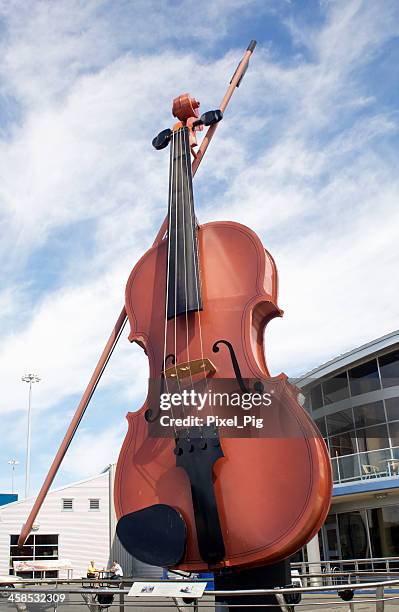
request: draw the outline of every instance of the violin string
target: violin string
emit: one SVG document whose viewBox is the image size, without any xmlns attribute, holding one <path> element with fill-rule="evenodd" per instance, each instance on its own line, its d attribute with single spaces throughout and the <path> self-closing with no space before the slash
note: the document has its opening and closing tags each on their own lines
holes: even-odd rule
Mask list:
<svg viewBox="0 0 399 612">
<path fill-rule="evenodd" d="M 178 187 L 178 168 L 176 168 L 175 175 L 175 181 L 174 190 L 175 194 L 174 198 L 175 210 L 175 242 L 174 265 L 174 340 L 175 370 L 175 374 L 178 381 L 177 364 L 177 282 L 178 252 L 178 207 L 177 203 Z M 178 143 L 177 148 L 177 157 L 179 154 L 179 132 L 177 132 L 177 139 Z"/>
<path fill-rule="evenodd" d="M 168 226 L 167 249 L 167 259 L 166 282 L 165 320 L 164 333 L 164 345 L 163 364 L 164 372 L 166 369 L 167 341 L 168 319 L 169 284 L 170 264 L 170 259 L 171 237 L 170 233 L 172 217 L 172 206 L 173 188 L 174 168 L 175 146 L 175 131 L 172 134 L 172 141 L 170 151 L 169 189 L 169 213 Z M 165 384 L 167 392 L 170 395 L 167 376 L 163 373 Z M 173 420 L 173 428 L 176 437 L 176 426 Z M 171 413 L 173 419 L 173 407 L 171 404 Z"/>
<path fill-rule="evenodd" d="M 187 189 L 189 200 L 190 220 L 191 234 L 193 237 L 192 243 L 193 247 L 193 253 L 192 253 L 194 265 L 194 271 L 196 295 L 199 336 L 200 343 L 201 361 L 204 365 L 204 357 L 202 333 L 201 316 L 199 301 L 199 280 L 197 276 L 197 270 L 199 273 L 199 252 L 196 229 L 194 225 L 194 221 L 193 217 L 194 213 L 194 209 L 191 189 L 190 186 L 189 179 L 191 175 L 191 161 L 186 159 L 186 167 Z M 204 380 L 207 392 L 209 394 L 209 388 L 207 376 L 205 369 L 203 369 Z M 211 402 L 211 412 L 213 416 L 213 408 Z M 201 435 L 203 435 L 202 427 L 201 429 Z"/>
<path fill-rule="evenodd" d="M 177 283 L 178 261 L 178 196 L 179 178 L 178 165 L 175 172 L 175 196 L 174 200 L 175 204 L 175 243 L 174 280 L 175 285 L 174 306 L 174 342 L 175 348 L 174 352 L 175 358 L 175 375 L 179 394 L 181 398 L 181 388 L 179 374 L 177 368 L 178 362 L 177 339 Z M 177 132 L 177 156 L 181 156 L 181 127 Z M 186 436 L 189 440 L 189 435 Z M 176 425 L 175 430 L 176 432 Z"/>
<path fill-rule="evenodd" d="M 166 288 L 165 312 L 164 331 L 164 345 L 163 364 L 164 370 L 166 367 L 167 341 L 167 333 L 168 311 L 169 289 L 169 282 L 170 260 L 170 230 L 171 226 L 172 206 L 171 195 L 172 197 L 172 187 L 174 148 L 175 144 L 174 131 L 172 134 L 172 141 L 170 150 L 169 193 L 169 210 L 168 229 L 167 252 Z M 166 385 L 167 387 L 167 381 L 165 378 Z"/>
<path fill-rule="evenodd" d="M 175 271 L 175 352 L 176 359 L 175 368 L 176 380 L 180 396 L 182 391 L 179 373 L 177 369 L 177 329 L 178 325 L 177 318 L 177 280 L 180 262 L 178 256 L 179 251 L 178 238 L 178 202 L 177 200 L 179 193 L 181 198 L 181 211 L 183 235 L 183 258 L 184 264 L 183 268 L 185 285 L 185 316 L 187 325 L 187 300 L 186 277 L 185 241 L 184 222 L 184 187 L 182 158 L 183 154 L 182 139 L 183 127 L 177 131 L 177 152 L 176 156 L 178 165 L 176 169 L 176 187 L 175 196 L 176 218 Z M 183 419 L 186 415 L 184 403 L 181 404 Z M 188 440 L 189 438 L 189 429 L 186 425 L 186 434 Z M 184 351 L 181 352 L 184 356 Z M 186 333 L 186 338 L 188 337 Z"/>
<path fill-rule="evenodd" d="M 186 350 L 191 388 L 194 389 L 193 383 L 193 379 L 191 371 L 189 342 L 189 330 L 188 307 L 187 280 L 187 265 L 186 242 L 186 235 L 185 212 L 186 205 L 185 192 L 185 184 L 183 168 L 183 156 L 185 157 L 187 153 L 184 136 L 187 128 L 183 128 L 179 130 L 180 162 L 181 191 L 182 207 L 183 249 L 184 273 L 184 290 L 185 304 Z M 187 439 L 190 439 L 190 430 L 188 424 L 186 426 L 186 433 Z M 182 404 L 183 419 L 186 415 L 186 412 L 184 402 Z"/>
<path fill-rule="evenodd" d="M 186 346 L 187 360 L 189 364 L 189 373 L 191 385 L 191 388 L 194 389 L 193 384 L 193 379 L 191 370 L 189 340 L 189 323 L 188 314 L 187 291 L 187 258 L 186 251 L 185 210 L 186 206 L 185 195 L 185 185 L 183 167 L 183 155 L 187 156 L 186 140 L 184 137 L 184 148 L 183 145 L 183 132 L 184 136 L 187 128 L 183 128 L 181 138 L 181 150 L 180 163 L 181 169 L 182 191 L 182 200 L 183 204 L 182 209 L 183 238 L 184 267 L 185 302 L 185 312 L 186 334 Z"/>
<path fill-rule="evenodd" d="M 189 174 L 190 170 L 187 166 L 187 159 L 186 162 L 186 170 L 188 193 L 189 199 L 190 221 L 191 231 L 193 238 L 192 245 L 193 243 L 193 251 L 192 256 L 193 256 L 195 275 L 194 273 L 195 281 L 196 295 L 197 309 L 199 328 L 200 347 L 202 364 L 204 359 L 203 346 L 202 332 L 201 319 L 201 315 L 199 305 L 199 293 L 197 273 L 197 269 L 199 269 L 199 262 L 197 259 L 195 251 L 196 241 L 197 243 L 196 234 L 193 218 L 193 204 L 191 196 L 191 192 L 189 184 Z M 205 370 L 204 371 L 205 380 L 207 378 Z M 198 250 L 198 244 L 197 246 L 197 252 Z"/>
</svg>

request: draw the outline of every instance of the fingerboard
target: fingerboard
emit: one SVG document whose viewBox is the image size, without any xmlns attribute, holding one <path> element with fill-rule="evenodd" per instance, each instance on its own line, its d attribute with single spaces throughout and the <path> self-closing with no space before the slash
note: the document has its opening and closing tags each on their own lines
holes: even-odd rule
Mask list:
<svg viewBox="0 0 399 612">
<path fill-rule="evenodd" d="M 174 133 L 171 144 L 169 184 L 168 241 L 167 276 L 168 280 L 167 291 L 167 318 L 170 319 L 192 311 L 202 310 L 202 302 L 198 247 L 198 229 L 195 217 L 192 182 L 191 159 L 188 127 L 183 127 Z"/>
</svg>

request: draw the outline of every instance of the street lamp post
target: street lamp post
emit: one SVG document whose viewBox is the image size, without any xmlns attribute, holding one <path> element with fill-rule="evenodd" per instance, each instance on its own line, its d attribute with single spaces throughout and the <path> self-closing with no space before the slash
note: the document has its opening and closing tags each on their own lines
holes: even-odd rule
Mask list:
<svg viewBox="0 0 399 612">
<path fill-rule="evenodd" d="M 31 435 L 31 406 L 32 384 L 40 381 L 41 380 L 36 374 L 30 373 L 20 378 L 24 382 L 29 383 L 28 415 L 27 434 L 26 457 L 25 487 L 25 498 L 27 498 L 29 494 L 30 476 L 30 457 Z"/>
<path fill-rule="evenodd" d="M 15 459 L 12 459 L 8 461 L 8 464 L 12 466 L 12 493 L 14 493 L 14 476 L 15 466 L 19 464 L 19 461 Z"/>
</svg>

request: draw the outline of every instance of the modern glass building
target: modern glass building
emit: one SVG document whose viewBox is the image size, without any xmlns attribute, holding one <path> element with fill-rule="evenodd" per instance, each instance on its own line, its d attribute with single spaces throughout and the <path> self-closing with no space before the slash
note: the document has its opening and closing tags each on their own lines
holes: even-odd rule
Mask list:
<svg viewBox="0 0 399 612">
<path fill-rule="evenodd" d="M 319 537 L 319 541 L 322 557 L 326 560 L 351 559 L 399 556 L 399 330 L 340 356 L 317 368 L 299 379 L 296 384 L 303 389 L 307 398 L 307 407 L 323 435 L 328 446 L 332 463 L 334 484 L 333 499 L 331 510 Z"/>
</svg>

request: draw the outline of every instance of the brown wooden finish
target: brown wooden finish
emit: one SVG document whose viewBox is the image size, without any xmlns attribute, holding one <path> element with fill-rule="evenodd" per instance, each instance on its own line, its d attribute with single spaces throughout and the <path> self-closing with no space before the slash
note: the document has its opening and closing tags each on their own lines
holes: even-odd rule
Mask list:
<svg viewBox="0 0 399 612">
<path fill-rule="evenodd" d="M 198 109 L 200 105 L 199 101 L 192 97 L 187 93 L 185 93 L 177 97 L 173 100 L 172 111 L 173 116 L 178 118 L 182 121 L 185 121 L 191 117 L 199 117 L 199 113 Z"/>
<path fill-rule="evenodd" d="M 176 364 L 164 370 L 163 374 L 167 378 L 176 378 L 181 379 L 188 378 L 199 375 L 203 378 L 204 373 L 207 376 L 216 373 L 216 368 L 209 358 L 202 358 Z"/>
<path fill-rule="evenodd" d="M 271 255 L 265 250 L 256 234 L 245 226 L 231 222 L 215 222 L 200 226 L 198 235 L 204 311 L 189 313 L 189 356 L 187 349 L 186 318 L 182 316 L 168 321 L 166 354 L 176 354 L 176 363 L 202 358 L 199 328 L 201 324 L 203 356 L 211 358 L 216 370 L 214 378 L 235 378 L 229 351 L 211 352 L 216 340 L 225 339 L 233 345 L 244 378 L 258 378 L 264 381 L 272 380 L 281 387 L 285 400 L 281 415 L 281 434 L 274 437 L 252 439 L 220 438 L 224 457 L 216 462 L 214 468 L 214 488 L 226 550 L 225 560 L 218 566 L 248 567 L 277 561 L 295 552 L 319 530 L 328 512 L 332 486 L 330 461 L 324 442 L 310 418 L 297 401 L 297 390 L 289 384 L 284 373 L 271 379 L 266 364 L 263 343 L 264 329 L 269 320 L 282 314 L 277 304 L 277 270 Z M 148 406 L 147 401 L 138 412 L 128 414 L 128 432 L 118 460 L 115 485 L 115 506 L 118 518 L 126 514 L 158 503 L 169 504 L 181 512 L 188 526 L 187 554 L 179 569 L 200 570 L 208 568 L 199 556 L 189 481 L 184 469 L 176 467 L 173 439 L 150 438 L 144 414 Z M 149 359 L 150 377 L 157 380 L 161 375 L 164 338 L 167 243 L 163 241 L 146 252 L 133 270 L 126 286 L 126 309 L 131 327 L 129 339 L 138 343 L 144 348 Z M 152 301 L 143 301 L 143 287 L 147 288 Z M 177 326 L 177 347 L 174 342 L 174 322 Z M 290 435 L 284 436 L 284 427 L 289 427 Z"/>
</svg>

